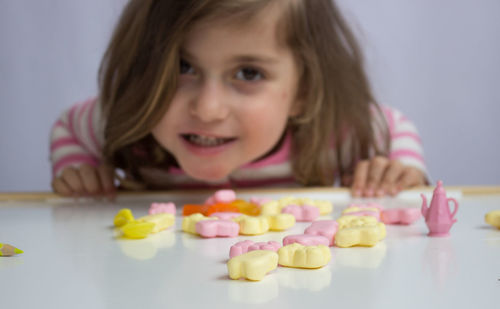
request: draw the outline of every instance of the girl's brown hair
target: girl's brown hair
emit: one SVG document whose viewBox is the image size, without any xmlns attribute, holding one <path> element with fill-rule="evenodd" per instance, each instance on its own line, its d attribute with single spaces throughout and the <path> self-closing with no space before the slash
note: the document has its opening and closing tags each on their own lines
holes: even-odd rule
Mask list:
<svg viewBox="0 0 500 309">
<path fill-rule="evenodd" d="M 364 159 L 374 154 L 386 154 L 388 150 L 388 136 L 386 128 L 382 128 L 385 140 L 382 147 L 375 142 L 375 134 L 372 120 L 374 113 L 381 113 L 374 100 L 364 69 L 359 46 L 335 4 L 329 0 L 131 0 L 124 10 L 103 59 L 99 73 L 100 99 L 106 121 L 104 155 L 105 161 L 115 167 L 123 169 L 136 183 L 145 185 L 139 173 L 139 167 L 153 166 L 165 168 L 175 163 L 175 159 L 155 141 L 150 132 L 166 111 L 176 90 L 179 71 L 179 48 L 186 33 L 195 22 L 215 18 L 230 18 L 236 22 L 254 17 L 270 4 L 279 2 L 283 9 L 278 36 L 293 52 L 300 74 L 298 94 L 302 107 L 302 114 L 288 122 L 293 135 L 292 165 L 295 178 L 304 185 L 332 185 L 335 169 L 341 175 L 351 173 L 356 159 Z M 349 150 L 354 157 L 347 161 L 341 154 Z M 334 142 L 335 154 L 331 151 Z M 345 143 L 346 137 L 351 143 Z"/>
</svg>

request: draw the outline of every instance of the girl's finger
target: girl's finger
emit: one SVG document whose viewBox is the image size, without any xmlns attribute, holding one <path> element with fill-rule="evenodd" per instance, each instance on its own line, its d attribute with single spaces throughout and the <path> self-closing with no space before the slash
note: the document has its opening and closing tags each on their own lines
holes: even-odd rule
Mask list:
<svg viewBox="0 0 500 309">
<path fill-rule="evenodd" d="M 382 180 L 381 188 L 384 192 L 384 194 L 389 194 L 393 196 L 399 192 L 396 185 L 397 181 L 402 175 L 404 169 L 402 164 L 397 160 L 391 160 Z"/>
<path fill-rule="evenodd" d="M 111 195 L 112 197 L 115 193 L 114 178 L 113 169 L 106 165 L 100 165 L 97 169 L 101 184 L 105 193 Z"/>
<path fill-rule="evenodd" d="M 370 162 L 370 166 L 367 178 L 367 185 L 365 191 L 365 196 L 370 197 L 374 196 L 374 195 L 379 188 L 381 184 L 381 180 L 383 179 L 385 172 L 389 164 L 389 161 L 386 157 L 378 156 L 373 158 Z M 382 193 L 382 195 L 384 194 L 386 193 Z"/>
<path fill-rule="evenodd" d="M 53 178 L 52 185 L 51 183 L 54 192 L 63 196 L 71 196 L 74 194 L 73 193 L 69 186 L 60 178 L 55 178 L 54 180 Z"/>
<path fill-rule="evenodd" d="M 350 187 L 352 185 L 353 181 L 353 174 L 351 173 L 347 173 L 342 176 L 341 181 L 342 186 L 346 187 Z"/>
<path fill-rule="evenodd" d="M 96 195 L 100 194 L 102 190 L 100 189 L 102 188 L 96 169 L 92 166 L 88 164 L 82 164 L 79 168 L 79 174 L 86 192 L 91 195 Z"/>
<path fill-rule="evenodd" d="M 368 173 L 369 167 L 370 164 L 368 160 L 363 160 L 358 163 L 355 168 L 354 177 L 352 186 L 351 190 L 351 194 L 356 197 L 357 197 L 361 196 L 365 188 Z"/>
<path fill-rule="evenodd" d="M 65 183 L 71 190 L 74 196 L 75 195 L 81 195 L 85 194 L 85 190 L 81 179 L 78 172 L 77 172 L 76 168 L 72 167 L 68 167 L 64 169 L 62 173 L 61 178 Z"/>
<path fill-rule="evenodd" d="M 405 167 L 402 174 L 400 179 L 398 181 L 398 186 L 400 190 L 401 190 L 425 183 L 424 182 L 424 178 L 423 173 L 419 170 L 413 167 Z"/>
</svg>

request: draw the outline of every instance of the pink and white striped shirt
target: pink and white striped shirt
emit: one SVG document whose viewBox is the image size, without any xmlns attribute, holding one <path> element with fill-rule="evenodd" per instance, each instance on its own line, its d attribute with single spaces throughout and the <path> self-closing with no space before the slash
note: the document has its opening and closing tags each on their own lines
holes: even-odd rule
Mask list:
<svg viewBox="0 0 500 309">
<path fill-rule="evenodd" d="M 293 178 L 290 156 L 292 138 L 291 134 L 287 134 L 280 148 L 272 154 L 258 161 L 247 164 L 232 172 L 225 180 L 208 184 L 191 178 L 178 168 L 172 167 L 167 170 L 156 168 L 141 168 L 139 172 L 150 188 L 163 189 L 179 188 L 183 189 L 192 188 L 251 187 L 274 186 L 283 186 L 292 187 L 301 185 Z M 103 132 L 104 124 L 97 99 L 90 99 L 73 106 L 62 115 L 52 128 L 51 139 L 51 158 L 53 170 L 53 175 L 60 175 L 64 168 L 70 166 L 76 166 L 87 163 L 96 167 L 101 161 L 101 150 L 104 143 L 104 136 Z M 383 106 L 384 117 L 374 117 L 373 121 L 377 140 L 381 142 L 380 122 L 386 122 L 389 129 L 391 143 L 390 148 L 389 158 L 398 160 L 405 165 L 415 167 L 423 171 L 427 175 L 426 167 L 424 162 L 422 144 L 415 125 L 397 110 Z M 344 162 L 351 160 L 352 154 L 343 152 Z"/>
</svg>

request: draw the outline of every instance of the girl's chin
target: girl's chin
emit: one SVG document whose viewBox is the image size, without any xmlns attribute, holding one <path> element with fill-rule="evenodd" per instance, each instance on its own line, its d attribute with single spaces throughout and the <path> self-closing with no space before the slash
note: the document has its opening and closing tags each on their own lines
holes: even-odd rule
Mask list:
<svg viewBox="0 0 500 309">
<path fill-rule="evenodd" d="M 187 175 L 197 180 L 207 182 L 216 182 L 218 183 L 226 181 L 229 174 L 225 169 L 218 168 L 204 169 L 196 168 L 182 167 L 182 163 L 181 166 Z"/>
</svg>

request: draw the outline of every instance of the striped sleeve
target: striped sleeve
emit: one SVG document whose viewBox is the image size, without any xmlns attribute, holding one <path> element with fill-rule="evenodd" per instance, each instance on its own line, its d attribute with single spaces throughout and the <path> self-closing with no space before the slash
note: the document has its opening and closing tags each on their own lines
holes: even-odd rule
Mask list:
<svg viewBox="0 0 500 309">
<path fill-rule="evenodd" d="M 52 127 L 50 139 L 50 157 L 52 165 L 53 176 L 59 176 L 65 167 L 72 166 L 77 166 L 86 163 L 96 167 L 99 163 L 101 158 L 101 151 L 104 140 L 101 119 L 101 114 L 97 98 L 93 98 L 77 104 L 64 112 Z"/>
<path fill-rule="evenodd" d="M 425 164 L 422 143 L 415 125 L 399 111 L 385 106 L 382 107 L 388 125 L 391 143 L 390 149 L 389 158 L 393 160 L 398 160 L 405 165 L 416 167 L 428 175 L 427 169 Z"/>
</svg>

